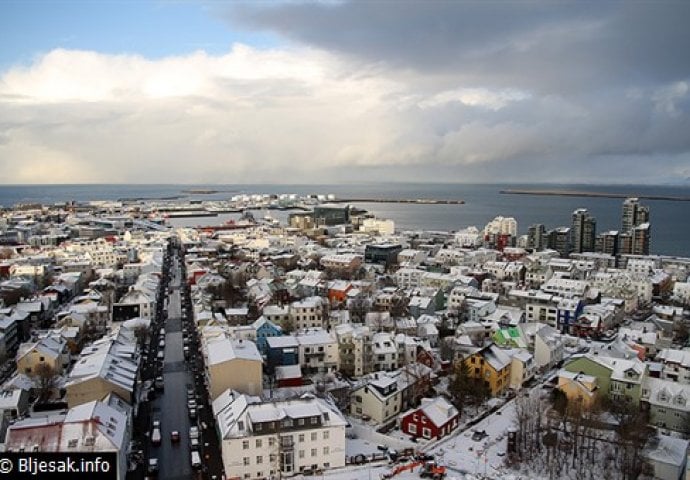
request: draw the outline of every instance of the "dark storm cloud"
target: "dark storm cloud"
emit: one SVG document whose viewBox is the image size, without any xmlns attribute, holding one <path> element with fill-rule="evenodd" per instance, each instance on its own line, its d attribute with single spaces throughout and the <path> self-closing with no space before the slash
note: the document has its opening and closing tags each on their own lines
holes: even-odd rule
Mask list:
<svg viewBox="0 0 690 480">
<path fill-rule="evenodd" d="M 665 83 L 690 76 L 690 64 L 685 47 L 690 44 L 690 2 L 487 2 L 363 1 L 336 3 L 284 3 L 272 6 L 251 7 L 246 5 L 226 13 L 254 26 L 274 31 L 300 42 L 343 53 L 371 62 L 381 62 L 389 67 L 403 69 L 411 68 L 442 80 L 447 74 L 454 74 L 452 80 L 491 86 L 508 86 L 547 92 L 557 92 L 595 88 L 602 85 L 616 85 Z"/>
</svg>

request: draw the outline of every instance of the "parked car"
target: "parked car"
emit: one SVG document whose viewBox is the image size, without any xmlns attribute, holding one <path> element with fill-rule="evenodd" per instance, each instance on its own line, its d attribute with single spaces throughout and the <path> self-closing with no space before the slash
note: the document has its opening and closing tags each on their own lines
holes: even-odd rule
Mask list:
<svg viewBox="0 0 690 480">
<path fill-rule="evenodd" d="M 192 426 L 191 428 L 190 426 L 189 433 L 190 439 L 198 439 L 199 437 L 199 430 L 197 426 Z"/>
<path fill-rule="evenodd" d="M 200 468 L 201 466 L 201 459 L 200 455 L 198 451 L 191 451 L 190 458 L 192 467 L 195 468 Z"/>
<path fill-rule="evenodd" d="M 189 417 L 192 419 L 196 419 L 197 417 L 197 412 L 196 408 L 193 408 L 189 409 Z"/>
<path fill-rule="evenodd" d="M 156 458 L 150 458 L 148 462 L 148 465 L 147 470 L 148 474 L 153 476 L 158 474 L 159 467 L 158 466 L 158 459 Z"/>
<path fill-rule="evenodd" d="M 155 388 L 158 390 L 164 390 L 164 380 L 162 376 L 157 376 L 155 379 Z"/>
</svg>

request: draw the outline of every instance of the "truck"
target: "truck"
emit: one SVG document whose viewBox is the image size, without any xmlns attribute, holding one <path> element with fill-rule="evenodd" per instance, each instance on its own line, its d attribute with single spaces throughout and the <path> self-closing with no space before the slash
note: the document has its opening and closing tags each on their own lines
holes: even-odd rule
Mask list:
<svg viewBox="0 0 690 480">
<path fill-rule="evenodd" d="M 447 473 L 446 467 L 439 465 L 432 461 L 425 463 L 422 469 L 419 474 L 421 478 L 430 478 L 433 480 L 441 480 L 445 478 Z"/>
</svg>

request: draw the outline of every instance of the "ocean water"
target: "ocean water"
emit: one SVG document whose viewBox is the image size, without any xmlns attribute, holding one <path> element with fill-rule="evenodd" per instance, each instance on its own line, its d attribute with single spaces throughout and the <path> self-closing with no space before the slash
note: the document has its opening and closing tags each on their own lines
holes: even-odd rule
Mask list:
<svg viewBox="0 0 690 480">
<path fill-rule="evenodd" d="M 51 203 L 68 201 L 109 200 L 128 198 L 166 198 L 179 196 L 181 200 L 213 200 L 226 199 L 237 193 L 257 193 L 334 194 L 340 198 L 416 198 L 464 200 L 464 205 L 440 205 L 361 203 L 355 204 L 381 217 L 394 220 L 397 229 L 458 230 L 473 225 L 480 228 L 497 215 L 516 217 L 519 233 L 526 233 L 530 224 L 542 223 L 548 228 L 569 225 L 572 211 L 578 208 L 587 208 L 597 221 L 597 232 L 620 229 L 622 199 L 609 198 L 541 196 L 499 194 L 500 190 L 508 188 L 563 189 L 593 192 L 613 192 L 631 196 L 648 195 L 690 196 L 690 187 L 616 185 L 593 185 L 457 184 L 366 183 L 353 185 L 54 185 L 0 186 L 0 204 L 7 207 L 20 203 Z M 690 257 L 690 202 L 642 199 L 641 203 L 650 206 L 652 231 L 651 253 Z M 220 224 L 235 216 L 231 215 L 212 217 L 173 219 L 172 224 L 191 226 Z M 191 189 L 207 189 L 220 191 L 209 195 L 187 194 L 182 191 Z M 272 211 L 269 213 L 279 220 L 285 220 L 286 212 Z"/>
</svg>

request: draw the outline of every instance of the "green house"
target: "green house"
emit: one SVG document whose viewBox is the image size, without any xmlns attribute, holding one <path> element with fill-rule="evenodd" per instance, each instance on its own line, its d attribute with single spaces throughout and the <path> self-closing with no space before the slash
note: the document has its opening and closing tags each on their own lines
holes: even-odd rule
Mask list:
<svg viewBox="0 0 690 480">
<path fill-rule="evenodd" d="M 636 357 L 628 359 L 589 354 L 575 357 L 563 367 L 567 371 L 575 373 L 582 373 L 596 377 L 602 393 L 606 394 L 611 401 L 629 401 L 635 405 L 639 405 L 642 389 L 642 383 L 647 374 L 647 366 Z"/>
</svg>

